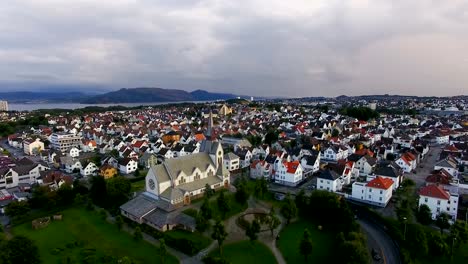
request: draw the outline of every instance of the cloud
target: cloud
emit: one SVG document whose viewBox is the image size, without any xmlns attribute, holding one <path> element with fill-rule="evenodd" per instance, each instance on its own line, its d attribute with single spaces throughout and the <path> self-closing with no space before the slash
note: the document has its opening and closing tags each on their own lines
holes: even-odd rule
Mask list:
<svg viewBox="0 0 468 264">
<path fill-rule="evenodd" d="M 50 0 L 18 0 L 0 2 L 0 81 L 30 82 L 34 80 L 55 83 L 90 84 L 118 88 L 123 87 L 152 86 L 192 90 L 198 89 L 254 95 L 303 96 L 376 93 L 395 93 L 441 95 L 461 94 L 467 85 L 465 56 L 468 39 L 468 2 L 463 0 L 440 1 L 418 0 L 409 1 L 403 0 L 386 1 L 382 0 L 299 0 L 295 1 L 273 0 L 172 0 L 78 0 L 72 1 Z"/>
</svg>

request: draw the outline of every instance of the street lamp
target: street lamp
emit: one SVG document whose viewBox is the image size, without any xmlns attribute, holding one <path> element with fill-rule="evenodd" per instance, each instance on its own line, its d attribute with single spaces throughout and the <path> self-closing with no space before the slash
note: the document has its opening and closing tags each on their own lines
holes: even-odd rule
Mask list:
<svg viewBox="0 0 468 264">
<path fill-rule="evenodd" d="M 406 240 L 406 224 L 407 218 L 405 217 L 403 217 L 404 225 L 404 235 L 403 240 Z"/>
</svg>

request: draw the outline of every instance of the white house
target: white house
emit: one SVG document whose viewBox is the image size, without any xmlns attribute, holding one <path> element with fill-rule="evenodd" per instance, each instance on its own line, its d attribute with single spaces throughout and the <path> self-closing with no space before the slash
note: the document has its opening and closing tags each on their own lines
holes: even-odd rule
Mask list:
<svg viewBox="0 0 468 264">
<path fill-rule="evenodd" d="M 138 162 L 133 159 L 129 158 L 125 158 L 119 161 L 119 169 L 120 173 L 125 174 L 129 174 L 137 170 L 138 166 Z"/>
<path fill-rule="evenodd" d="M 272 171 L 272 165 L 263 160 L 254 160 L 250 166 L 250 177 L 254 179 L 265 178 L 269 179 L 271 177 Z"/>
<path fill-rule="evenodd" d="M 85 162 L 87 163 L 83 163 L 80 170 L 80 174 L 85 177 L 90 175 L 94 175 L 98 169 L 98 167 L 92 162 Z"/>
<path fill-rule="evenodd" d="M 434 170 L 438 170 L 443 169 L 447 171 L 449 173 L 454 177 L 457 177 L 458 175 L 458 168 L 457 161 L 454 159 L 450 157 L 446 157 L 448 158 L 438 161 L 434 166 Z"/>
<path fill-rule="evenodd" d="M 79 156 L 80 150 L 78 148 L 74 147 L 72 147 L 68 152 L 71 157 L 75 158 Z"/>
<path fill-rule="evenodd" d="M 359 171 L 360 176 L 365 176 L 371 174 L 375 169 L 377 163 L 377 159 L 366 155 L 367 156 L 362 156 L 355 164 L 355 166 Z"/>
<path fill-rule="evenodd" d="M 28 155 L 36 155 L 40 153 L 40 151 L 44 150 L 44 143 L 38 138 L 34 140 L 32 139 L 27 139 L 23 141 L 23 149 L 25 154 Z"/>
<path fill-rule="evenodd" d="M 367 183 L 363 182 L 357 182 L 353 183 L 352 188 L 352 193 L 351 198 L 362 202 L 383 207 L 387 205 L 392 196 L 392 192 L 393 180 L 388 178 L 377 177 Z"/>
<path fill-rule="evenodd" d="M 417 168 L 417 161 L 415 156 L 412 153 L 408 152 L 407 152 L 403 154 L 402 153 L 401 157 L 396 160 L 396 163 L 402 168 L 404 172 L 408 173 Z"/>
<path fill-rule="evenodd" d="M 224 167 L 229 171 L 231 171 L 238 170 L 240 166 L 240 157 L 235 154 L 231 152 L 224 154 Z"/>
<path fill-rule="evenodd" d="M 459 198 L 458 194 L 453 194 L 444 189 L 440 186 L 436 185 L 429 185 L 421 188 L 419 192 L 419 206 L 425 204 L 431 209 L 432 219 L 436 219 L 439 214 L 443 212 L 447 213 L 451 218 L 452 221 L 455 221 L 457 217 L 457 214 Z"/>
<path fill-rule="evenodd" d="M 305 171 L 313 170 L 312 171 L 312 172 L 316 172 L 319 170 L 320 166 L 320 155 L 305 155 L 301 160 L 301 164 Z"/>
<path fill-rule="evenodd" d="M 341 190 L 343 185 L 341 175 L 332 170 L 325 170 L 318 176 L 317 181 L 317 189 L 320 190 L 325 190 L 333 192 L 339 191 Z"/>
<path fill-rule="evenodd" d="M 344 159 L 348 156 L 348 149 L 345 147 L 340 145 L 340 146 L 333 145 L 329 147 L 322 153 L 321 159 L 326 160 L 335 161 L 339 160 Z"/>
<path fill-rule="evenodd" d="M 278 169 L 276 170 L 274 178 L 275 178 L 275 182 L 281 184 L 291 186 L 295 186 L 302 181 L 303 177 L 303 169 L 299 162 L 300 161 L 294 161 L 290 162 L 286 161 L 283 161 L 278 163 Z"/>
</svg>

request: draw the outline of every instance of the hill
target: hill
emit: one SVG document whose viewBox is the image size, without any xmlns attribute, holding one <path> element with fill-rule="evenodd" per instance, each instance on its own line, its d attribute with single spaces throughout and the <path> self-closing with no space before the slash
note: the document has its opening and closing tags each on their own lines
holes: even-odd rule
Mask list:
<svg viewBox="0 0 468 264">
<path fill-rule="evenodd" d="M 224 100 L 234 98 L 237 96 L 230 94 L 216 93 L 212 93 L 202 90 L 197 90 L 192 92 L 188 92 L 183 90 L 156 88 L 149 88 L 145 87 L 143 88 L 123 88 L 119 90 L 95 96 L 89 97 L 81 101 L 81 103 L 93 104 L 112 103 L 137 103 L 160 102 L 169 102 L 192 101 Z"/>
</svg>

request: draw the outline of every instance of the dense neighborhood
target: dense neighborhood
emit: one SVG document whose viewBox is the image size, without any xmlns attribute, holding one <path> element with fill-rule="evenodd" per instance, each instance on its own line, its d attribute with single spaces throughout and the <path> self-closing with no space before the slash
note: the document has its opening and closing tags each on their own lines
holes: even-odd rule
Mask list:
<svg viewBox="0 0 468 264">
<path fill-rule="evenodd" d="M 0 167 L 0 204 L 3 226 L 11 228 L 27 212 L 11 213 L 21 203 L 30 203 L 33 210 L 55 210 L 44 205 L 36 206 L 38 191 L 57 193 L 64 188 L 86 190 L 73 195 L 88 196 L 97 208 L 103 208 L 111 223 L 124 220 L 126 227 L 167 242 L 171 253 L 180 260 L 222 264 L 223 255 L 209 254 L 215 244 L 211 243 L 190 255 L 171 240 L 171 232 L 186 232 L 217 241 L 220 249 L 224 240 L 237 241 L 234 233 L 244 230 L 251 240 L 257 240 L 257 234 L 271 224 L 272 237 L 267 233 L 259 237 L 273 253 L 276 262 L 295 263 L 291 255 L 313 256 L 320 241 L 313 241 L 314 247 L 309 251 L 309 236 L 315 237 L 318 228 L 301 230 L 296 236 L 303 238 L 296 253 L 285 253 L 284 238 L 280 233 L 286 232 L 291 220 L 319 223 L 319 230 L 334 221 L 320 222 L 328 218 L 311 216 L 312 209 L 326 210 L 311 201 L 338 201 L 337 212 L 328 211 L 328 217 L 347 211 L 353 216 L 347 223 L 336 222 L 336 230 L 342 230 L 344 246 L 357 231 L 346 226 L 360 225 L 363 232 L 359 235 L 373 236 L 365 227 L 370 215 L 388 229 L 387 219 L 394 219 L 398 234 L 388 234 L 388 239 L 401 244 L 401 252 L 397 254 L 398 264 L 421 258 L 405 246 L 407 235 L 414 234 L 421 224 L 440 229 L 441 257 L 453 255 L 454 245 L 463 246 L 468 238 L 453 234 L 452 227 L 464 227 L 457 234 L 468 234 L 468 121 L 467 116 L 468 102 L 462 98 L 426 98 L 414 99 L 376 98 L 368 100 L 338 97 L 334 99 L 251 101 L 241 99 L 218 102 L 141 107 L 133 109 L 71 112 L 1 112 L 2 128 Z M 363 243 L 365 261 L 379 263 L 382 258 L 392 258 L 373 237 Z M 103 197 L 97 190 L 102 190 L 115 196 Z M 362 263 L 348 258 L 344 263 Z M 255 214 L 255 220 L 243 216 Z M 58 203 L 57 211 L 66 209 Z M 191 257 L 176 255 L 181 251 Z M 256 216 L 266 214 L 265 220 Z M 290 211 L 293 206 L 299 213 Z"/>
</svg>

